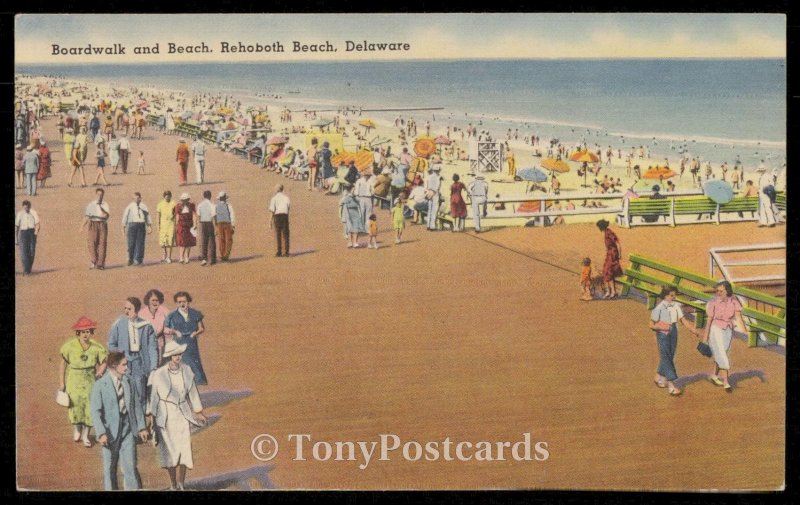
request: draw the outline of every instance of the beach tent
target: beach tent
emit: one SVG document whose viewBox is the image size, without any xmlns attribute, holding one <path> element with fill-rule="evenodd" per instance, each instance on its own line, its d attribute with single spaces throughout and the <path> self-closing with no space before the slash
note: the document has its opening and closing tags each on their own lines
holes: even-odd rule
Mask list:
<svg viewBox="0 0 800 505">
<path fill-rule="evenodd" d="M 371 151 L 363 149 L 356 152 L 343 151 L 333 156 L 331 161 L 334 167 L 344 164 L 346 165 L 353 161 L 356 167 L 360 172 L 372 168 L 373 158 Z"/>
</svg>

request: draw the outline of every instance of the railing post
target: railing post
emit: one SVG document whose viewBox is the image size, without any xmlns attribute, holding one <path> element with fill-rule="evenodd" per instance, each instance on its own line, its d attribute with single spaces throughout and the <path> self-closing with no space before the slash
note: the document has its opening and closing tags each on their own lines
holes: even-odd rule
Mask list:
<svg viewBox="0 0 800 505">
<path fill-rule="evenodd" d="M 675 202 L 676 198 L 674 195 L 671 199 L 671 207 L 670 211 L 671 217 L 671 227 L 675 227 L 676 226 L 675 213 Z"/>
</svg>

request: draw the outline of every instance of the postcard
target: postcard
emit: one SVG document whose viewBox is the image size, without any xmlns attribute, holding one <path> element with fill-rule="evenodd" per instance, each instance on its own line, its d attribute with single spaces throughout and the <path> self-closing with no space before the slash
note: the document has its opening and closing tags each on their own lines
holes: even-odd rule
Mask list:
<svg viewBox="0 0 800 505">
<path fill-rule="evenodd" d="M 170 490 L 524 490 L 775 491 L 786 487 L 786 16 L 774 14 L 407 13 L 403 14 L 20 14 L 15 21 L 16 464 L 18 489 L 35 491 Z"/>
</svg>

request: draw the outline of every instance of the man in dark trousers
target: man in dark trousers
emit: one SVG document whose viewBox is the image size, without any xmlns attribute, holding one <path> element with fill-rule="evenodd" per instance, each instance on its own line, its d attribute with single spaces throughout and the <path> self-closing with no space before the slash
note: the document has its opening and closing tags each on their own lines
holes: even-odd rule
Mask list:
<svg viewBox="0 0 800 505">
<path fill-rule="evenodd" d="M 290 200 L 283 192 L 284 187 L 281 183 L 276 186 L 276 192 L 269 204 L 269 210 L 272 214 L 272 218 L 270 222 L 270 228 L 275 228 L 277 248 L 276 256 L 279 257 L 283 256 L 288 257 L 290 248 L 289 239 L 290 235 L 289 228 L 289 216 Z M 282 242 L 285 243 L 282 254 Z"/>
</svg>

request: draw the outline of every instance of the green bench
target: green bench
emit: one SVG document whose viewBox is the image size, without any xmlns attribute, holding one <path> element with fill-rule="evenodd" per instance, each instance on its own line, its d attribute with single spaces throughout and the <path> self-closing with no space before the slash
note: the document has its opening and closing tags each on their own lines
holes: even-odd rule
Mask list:
<svg viewBox="0 0 800 505">
<path fill-rule="evenodd" d="M 664 284 L 677 287 L 679 294 L 676 301 L 695 309 L 695 323 L 698 328 L 704 328 L 707 319 L 706 304 L 714 297 L 713 288 L 717 280 L 663 263 L 659 261 L 632 253 L 629 259 L 631 266 L 625 269 L 622 277 L 615 280 L 623 285 L 622 295 L 627 296 L 633 288 L 647 295 L 647 306 L 649 311 L 655 307 L 657 298 Z M 742 314 L 747 324 L 748 344 L 751 348 L 757 346 L 759 335 L 764 333 L 773 344 L 786 337 L 786 303 L 784 299 L 760 291 L 733 284 L 734 296 L 746 299 L 747 304 L 743 308 Z M 759 304 L 769 308 L 769 311 L 758 308 Z"/>
<path fill-rule="evenodd" d="M 623 206 L 623 210 L 618 220 L 621 224 L 627 227 L 644 224 L 668 224 L 672 227 L 676 225 L 676 216 L 695 215 L 701 217 L 706 214 L 710 216 L 715 224 L 720 224 L 721 214 L 736 213 L 741 220 L 752 220 L 757 218 L 756 214 L 758 210 L 758 197 L 734 197 L 730 202 L 723 204 L 718 204 L 707 197 L 701 195 L 696 196 L 666 197 L 662 199 L 654 199 L 646 197 L 630 199 Z M 776 199 L 776 204 L 780 210 L 785 211 L 786 207 L 786 197 L 785 192 L 778 192 Z M 649 216 L 656 216 L 657 220 L 650 222 L 634 223 L 633 218 L 638 217 L 645 218 Z"/>
<path fill-rule="evenodd" d="M 628 199 L 623 206 L 622 216 L 623 223 L 627 228 L 634 224 L 633 219 L 636 217 L 642 218 L 642 223 L 636 224 L 659 224 L 659 220 L 665 219 L 671 214 L 672 206 L 672 199 L 667 198 L 659 199 L 653 199 L 646 197 L 638 198 Z M 649 223 L 644 221 L 644 218 L 648 218 L 655 215 L 656 221 Z"/>
</svg>

